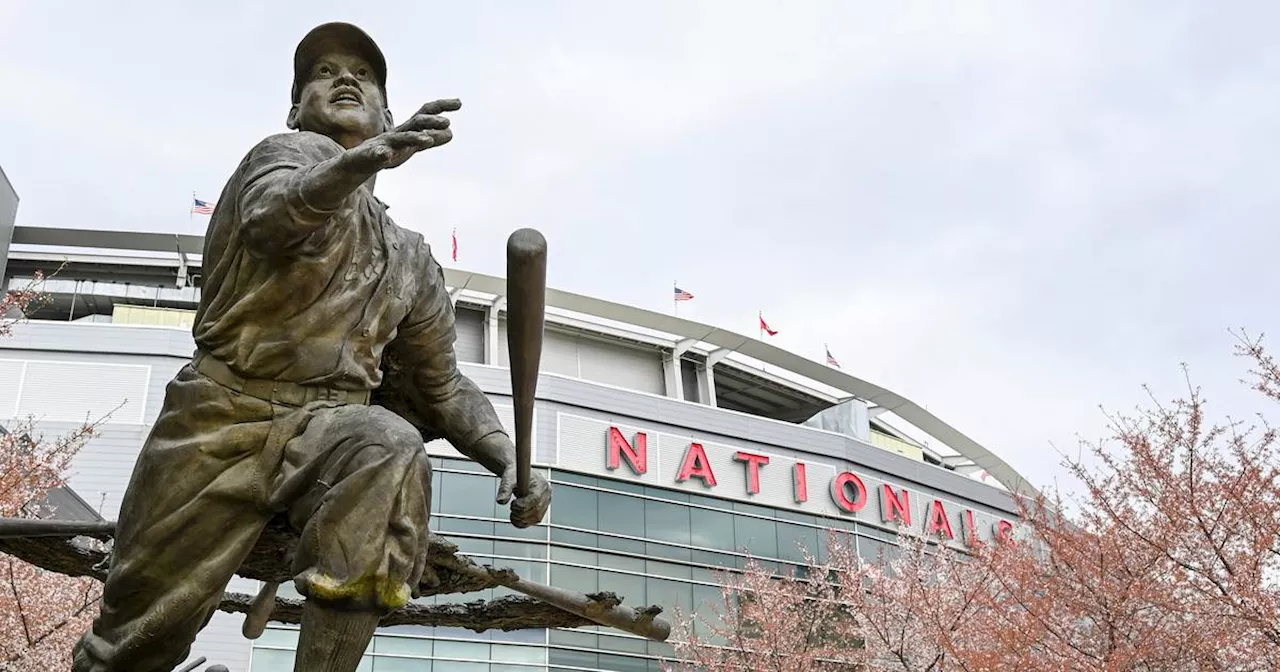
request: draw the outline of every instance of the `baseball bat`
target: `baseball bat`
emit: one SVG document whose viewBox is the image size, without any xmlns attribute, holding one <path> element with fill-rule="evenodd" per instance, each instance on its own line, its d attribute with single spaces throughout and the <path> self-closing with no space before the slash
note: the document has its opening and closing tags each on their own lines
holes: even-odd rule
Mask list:
<svg viewBox="0 0 1280 672">
<path fill-rule="evenodd" d="M 536 389 L 544 336 L 547 248 L 544 236 L 534 229 L 525 228 L 516 231 L 508 238 L 507 250 L 507 334 L 515 425 L 515 438 L 517 471 L 516 496 L 521 497 L 528 495 L 532 452 L 532 424 Z"/>
</svg>

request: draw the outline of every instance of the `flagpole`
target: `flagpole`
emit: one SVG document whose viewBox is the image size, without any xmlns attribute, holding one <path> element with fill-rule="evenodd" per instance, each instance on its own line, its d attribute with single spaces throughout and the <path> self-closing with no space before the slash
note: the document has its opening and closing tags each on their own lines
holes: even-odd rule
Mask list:
<svg viewBox="0 0 1280 672">
<path fill-rule="evenodd" d="M 678 301 L 676 298 L 676 289 L 678 286 L 678 280 L 673 280 L 673 290 L 672 294 L 673 302 L 673 315 L 678 317 Z"/>
<path fill-rule="evenodd" d="M 189 203 L 189 221 L 188 234 L 193 234 L 193 222 L 194 206 L 194 202 L 196 198 L 196 192 L 192 191 L 192 199 Z"/>
</svg>

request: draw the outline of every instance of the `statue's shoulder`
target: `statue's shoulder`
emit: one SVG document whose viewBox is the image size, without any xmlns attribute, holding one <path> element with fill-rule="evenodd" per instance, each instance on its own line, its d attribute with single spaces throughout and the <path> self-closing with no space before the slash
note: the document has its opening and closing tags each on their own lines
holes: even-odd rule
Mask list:
<svg viewBox="0 0 1280 672">
<path fill-rule="evenodd" d="M 317 162 L 339 154 L 344 150 L 337 142 L 322 134 L 306 131 L 277 133 L 263 138 L 247 153 L 246 162 L 251 164 L 264 159 L 270 161 L 285 157 L 307 158 Z"/>
</svg>

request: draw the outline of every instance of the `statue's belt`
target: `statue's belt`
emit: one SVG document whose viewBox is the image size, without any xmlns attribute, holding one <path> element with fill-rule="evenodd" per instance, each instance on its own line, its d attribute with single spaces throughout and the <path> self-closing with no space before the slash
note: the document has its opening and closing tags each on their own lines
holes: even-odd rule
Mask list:
<svg viewBox="0 0 1280 672">
<path fill-rule="evenodd" d="M 201 374 L 219 384 L 240 393 L 274 403 L 300 407 L 312 402 L 325 401 L 341 404 L 369 404 L 370 391 L 353 391 L 315 386 L 308 386 L 290 382 L 264 379 L 247 379 L 233 372 L 226 364 L 203 351 L 197 351 L 193 359 L 193 368 Z"/>
</svg>

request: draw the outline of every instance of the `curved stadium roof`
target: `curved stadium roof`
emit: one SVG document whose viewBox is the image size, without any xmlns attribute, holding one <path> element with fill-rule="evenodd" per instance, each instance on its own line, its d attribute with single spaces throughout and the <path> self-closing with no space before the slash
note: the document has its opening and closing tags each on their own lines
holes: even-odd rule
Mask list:
<svg viewBox="0 0 1280 672">
<path fill-rule="evenodd" d="M 1027 495 L 1037 495 L 1036 489 L 1009 464 L 973 439 L 906 397 L 870 382 L 754 338 L 722 328 L 670 315 L 573 293 L 548 288 L 546 300 L 547 307 L 630 325 L 669 335 L 673 349 L 689 343 L 705 344 L 722 355 L 736 353 L 782 369 L 850 395 L 894 414 L 971 461 L 1012 492 Z M 199 256 L 203 248 L 203 237 L 177 234 L 15 227 L 12 243 L 22 245 L 149 251 Z M 506 294 L 506 279 L 474 272 L 445 268 L 446 282 L 457 294 L 467 290 L 500 298 Z"/>
</svg>

